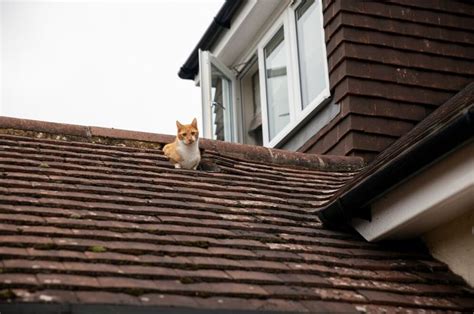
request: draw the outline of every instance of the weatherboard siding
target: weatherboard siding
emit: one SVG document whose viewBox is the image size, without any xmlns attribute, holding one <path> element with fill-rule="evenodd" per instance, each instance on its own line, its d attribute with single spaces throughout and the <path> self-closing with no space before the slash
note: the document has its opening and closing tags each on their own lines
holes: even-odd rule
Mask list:
<svg viewBox="0 0 474 314">
<path fill-rule="evenodd" d="M 323 5 L 331 94 L 335 102 L 341 104 L 341 111 L 335 119 L 304 144 L 299 150 L 310 153 L 352 155 L 360 156 L 370 160 L 429 114 L 438 106 L 450 98 L 474 79 L 474 4 L 466 1 L 420 1 L 394 0 L 382 2 L 365 1 L 324 0 Z"/>
</svg>

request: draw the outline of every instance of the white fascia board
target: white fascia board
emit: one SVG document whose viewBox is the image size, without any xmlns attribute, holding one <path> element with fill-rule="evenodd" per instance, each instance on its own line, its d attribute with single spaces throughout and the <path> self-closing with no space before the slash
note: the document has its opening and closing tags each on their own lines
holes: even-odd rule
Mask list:
<svg viewBox="0 0 474 314">
<path fill-rule="evenodd" d="M 274 17 L 284 8 L 291 4 L 289 0 L 282 1 L 270 0 L 249 0 L 240 11 L 233 21 L 231 27 L 223 36 L 212 50 L 213 55 L 226 65 L 230 67 L 245 54 L 250 47 L 256 46 L 259 36 L 264 29 L 268 28 L 268 21 Z"/>
<path fill-rule="evenodd" d="M 228 67 L 233 68 L 233 65 L 248 61 L 249 55 L 254 52 L 259 40 L 272 23 L 290 3 L 290 0 L 279 1 L 275 0 L 248 0 L 233 19 L 230 29 L 224 32 L 221 38 L 215 43 L 215 47 L 211 49 L 211 53 L 224 64 Z M 199 72 L 194 79 L 196 85 L 199 84 Z"/>
<path fill-rule="evenodd" d="M 474 142 L 470 143 L 444 157 L 388 192 L 371 204 L 372 220 L 352 219 L 352 225 L 367 241 L 375 241 L 387 239 L 396 239 L 416 237 L 436 227 L 453 219 L 467 211 L 474 209 Z"/>
</svg>

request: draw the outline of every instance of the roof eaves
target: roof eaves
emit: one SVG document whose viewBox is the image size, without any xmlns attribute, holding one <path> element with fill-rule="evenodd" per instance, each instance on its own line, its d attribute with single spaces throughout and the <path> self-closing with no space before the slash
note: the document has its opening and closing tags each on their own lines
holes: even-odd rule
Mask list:
<svg viewBox="0 0 474 314">
<path fill-rule="evenodd" d="M 230 28 L 232 19 L 237 11 L 244 2 L 246 0 L 226 0 L 225 2 L 195 47 L 186 61 L 179 70 L 178 75 L 180 78 L 193 80 L 195 75 L 198 73 L 199 69 L 198 55 L 199 49 L 204 50 L 210 50 L 217 41 L 219 39 L 222 32 Z"/>
<path fill-rule="evenodd" d="M 370 220 L 370 211 L 369 206 L 370 202 L 382 194 L 428 166 L 443 156 L 473 139 L 474 131 L 474 83 L 471 83 L 434 112 L 411 131 L 402 137 L 383 153 L 370 165 L 358 174 L 337 193 L 328 204 L 318 212 L 319 218 L 328 226 L 337 227 L 355 217 Z M 437 124 L 442 118 L 446 119 Z"/>
</svg>

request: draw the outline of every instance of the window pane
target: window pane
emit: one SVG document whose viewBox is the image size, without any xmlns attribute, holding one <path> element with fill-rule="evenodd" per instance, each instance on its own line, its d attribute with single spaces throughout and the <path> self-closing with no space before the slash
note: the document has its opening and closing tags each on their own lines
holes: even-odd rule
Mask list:
<svg viewBox="0 0 474 314">
<path fill-rule="evenodd" d="M 266 88 L 268 115 L 269 137 L 271 141 L 290 121 L 289 110 L 287 75 L 286 52 L 283 29 L 282 27 L 264 49 L 265 61 L 265 68 Z"/>
<path fill-rule="evenodd" d="M 223 73 L 217 69 L 213 64 L 211 67 L 212 72 L 211 76 L 212 84 L 212 132 L 212 139 L 232 141 L 232 106 L 231 81 L 225 77 Z"/>
<path fill-rule="evenodd" d="M 321 27 L 320 14 L 318 6 L 321 1 L 306 0 L 296 9 L 296 21 L 298 49 L 301 89 L 302 103 L 303 110 L 308 105 L 318 96 L 325 87 L 324 70 L 324 58 L 326 58 L 323 49 L 324 39 Z"/>
<path fill-rule="evenodd" d="M 257 71 L 252 77 L 252 96 L 254 108 L 253 111 L 254 114 L 260 114 L 261 110 L 260 93 L 259 71 L 257 69 Z"/>
</svg>

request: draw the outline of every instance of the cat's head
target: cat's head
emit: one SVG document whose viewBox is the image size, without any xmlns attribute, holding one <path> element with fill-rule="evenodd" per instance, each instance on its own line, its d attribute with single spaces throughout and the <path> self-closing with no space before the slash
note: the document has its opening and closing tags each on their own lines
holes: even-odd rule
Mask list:
<svg viewBox="0 0 474 314">
<path fill-rule="evenodd" d="M 178 129 L 177 136 L 179 140 L 188 145 L 193 143 L 198 140 L 199 134 L 199 132 L 197 126 L 197 122 L 196 118 L 194 118 L 191 124 L 182 124 L 178 121 L 176 121 L 177 129 Z"/>
</svg>

